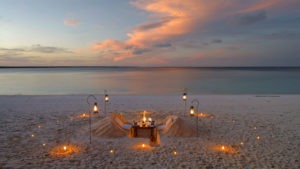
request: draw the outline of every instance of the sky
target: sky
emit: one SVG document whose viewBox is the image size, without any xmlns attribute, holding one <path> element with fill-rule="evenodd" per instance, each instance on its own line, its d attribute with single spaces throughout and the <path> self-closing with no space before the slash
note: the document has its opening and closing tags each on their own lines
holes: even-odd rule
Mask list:
<svg viewBox="0 0 300 169">
<path fill-rule="evenodd" d="M 0 0 L 0 66 L 300 66 L 300 0 L 155 0 L 25 0 Z"/>
</svg>

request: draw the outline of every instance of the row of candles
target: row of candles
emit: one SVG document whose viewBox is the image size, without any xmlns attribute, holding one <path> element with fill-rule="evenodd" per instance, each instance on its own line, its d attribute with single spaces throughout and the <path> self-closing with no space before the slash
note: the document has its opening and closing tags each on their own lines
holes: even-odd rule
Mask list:
<svg viewBox="0 0 300 169">
<path fill-rule="evenodd" d="M 67 145 L 63 145 L 55 147 L 54 147 L 50 153 L 53 156 L 58 156 L 56 157 L 62 156 L 66 156 L 71 154 L 75 154 L 79 152 L 80 148 L 79 146 L 69 144 Z M 233 147 L 229 145 L 228 146 L 224 145 L 218 145 L 211 148 L 210 149 L 217 151 L 226 153 L 230 154 L 234 154 L 238 152 L 238 148 L 237 147 Z M 149 145 L 144 143 L 140 143 L 135 146 L 137 149 L 146 150 L 150 150 L 153 148 Z M 115 150 L 114 149 L 110 149 L 109 153 L 114 154 L 115 152 Z M 178 155 L 178 153 L 177 151 L 173 151 L 172 154 L 174 155 Z M 244 142 L 240 142 L 240 145 L 243 146 L 244 144 Z M 257 136 L 256 139 L 259 140 L 261 136 Z M 41 145 L 46 146 L 45 142 Z"/>
</svg>

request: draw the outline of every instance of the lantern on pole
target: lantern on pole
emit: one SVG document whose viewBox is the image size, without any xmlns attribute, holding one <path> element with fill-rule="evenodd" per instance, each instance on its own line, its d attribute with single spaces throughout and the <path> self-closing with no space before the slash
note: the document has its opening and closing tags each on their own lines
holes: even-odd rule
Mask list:
<svg viewBox="0 0 300 169">
<path fill-rule="evenodd" d="M 184 116 L 186 113 L 186 107 L 187 95 L 186 88 L 185 91 L 182 96 L 182 98 L 184 102 L 185 106 L 184 111 Z"/>
<path fill-rule="evenodd" d="M 92 137 L 91 130 L 92 120 L 92 116 L 90 108 L 91 108 L 91 104 L 90 104 L 89 100 L 91 97 L 94 98 L 95 101 L 97 101 L 97 98 L 93 95 L 89 95 L 87 98 L 87 102 L 89 106 L 89 122 L 90 136 L 89 141 L 90 139 L 90 145 L 91 143 Z M 98 105 L 97 107 L 97 102 L 94 102 L 93 111 L 95 114 L 99 112 Z"/>
<path fill-rule="evenodd" d="M 190 109 L 190 116 L 194 116 L 195 113 L 194 106 L 191 106 Z"/>
<path fill-rule="evenodd" d="M 106 89 L 105 91 L 104 94 L 105 92 L 104 99 L 104 112 L 106 115 L 106 105 L 109 101 L 109 94 L 108 96 Z"/>
<path fill-rule="evenodd" d="M 199 105 L 199 101 L 197 99 L 193 99 L 195 100 L 192 100 L 191 104 L 192 106 L 190 108 L 190 116 L 195 116 L 196 114 L 196 119 L 195 117 L 196 121 L 196 126 L 197 138 L 198 136 L 198 124 L 199 118 L 198 120 L 199 117 L 197 113 L 198 111 Z M 195 111 L 193 104 L 196 103 L 196 109 Z"/>
<path fill-rule="evenodd" d="M 98 110 L 97 102 L 94 103 L 93 111 L 95 114 L 100 112 Z"/>
</svg>

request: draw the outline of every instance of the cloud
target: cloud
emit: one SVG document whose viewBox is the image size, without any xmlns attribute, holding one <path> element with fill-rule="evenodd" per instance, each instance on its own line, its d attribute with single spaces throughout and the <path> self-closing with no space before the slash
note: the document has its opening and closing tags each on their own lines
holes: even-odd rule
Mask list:
<svg viewBox="0 0 300 169">
<path fill-rule="evenodd" d="M 38 44 L 39 45 L 33 45 L 30 49 L 30 51 L 42 53 L 70 53 L 72 52 L 68 50 L 63 48 L 56 47 L 46 46 L 42 46 Z"/>
<path fill-rule="evenodd" d="M 21 48 L 0 48 L 0 52 L 10 52 L 14 53 L 18 52 L 22 52 L 27 51 L 25 49 Z"/>
<path fill-rule="evenodd" d="M 64 25 L 69 26 L 78 26 L 76 25 L 80 24 L 80 20 L 79 20 L 75 18 L 69 18 L 64 20 Z"/>
<path fill-rule="evenodd" d="M 149 30 L 158 28 L 168 23 L 169 21 L 170 23 L 171 18 L 167 18 L 169 19 L 163 19 L 159 21 L 156 21 L 142 24 L 136 27 L 135 30 L 140 31 L 147 31 Z"/>
<path fill-rule="evenodd" d="M 141 49 L 137 48 L 135 49 L 133 49 L 132 54 L 135 55 L 139 55 L 143 54 L 147 52 L 150 52 L 151 50 L 152 49 L 144 48 L 139 48 Z"/>
<path fill-rule="evenodd" d="M 259 2 L 254 4 L 254 5 L 249 6 L 251 7 L 247 7 L 247 8 L 240 11 L 238 12 L 243 13 L 249 13 L 257 11 L 264 10 L 271 7 L 280 2 L 280 0 L 267 0 L 265 1 Z"/>
<path fill-rule="evenodd" d="M 173 38 L 180 36 L 192 31 L 196 25 L 200 22 L 204 22 L 208 19 L 207 17 L 212 10 L 209 9 L 216 9 L 220 7 L 225 4 L 220 4 L 216 2 L 201 0 L 188 0 L 184 1 L 178 0 L 159 0 L 161 1 L 153 0 L 137 0 L 130 2 L 133 6 L 144 11 L 148 12 L 149 16 L 149 20 L 135 27 L 131 32 L 127 33 L 128 38 L 126 41 L 122 41 L 107 39 L 101 42 L 97 43 L 93 45 L 93 49 L 98 51 L 105 52 L 113 58 L 116 57 L 120 60 L 133 57 L 137 54 L 141 55 L 141 49 L 148 52 L 151 47 L 159 49 L 162 48 L 171 47 L 171 42 Z M 118 50 L 118 53 L 126 53 L 124 57 L 113 55 L 111 54 Z"/>
<path fill-rule="evenodd" d="M 171 42 L 159 42 L 161 43 L 157 43 L 153 45 L 154 47 L 163 48 L 171 47 L 172 46 Z"/>
<path fill-rule="evenodd" d="M 101 50 L 112 49 L 119 50 L 128 49 L 132 47 L 121 41 L 109 39 L 107 39 L 102 42 L 94 44 L 93 49 L 97 50 Z"/>
<path fill-rule="evenodd" d="M 264 20 L 267 19 L 267 15 L 265 11 L 264 10 L 262 11 L 257 11 L 249 13 L 243 14 L 238 15 L 237 18 L 237 23 L 240 25 L 251 25 Z"/>
<path fill-rule="evenodd" d="M 213 39 L 211 43 L 222 43 L 223 42 L 222 39 Z"/>
<path fill-rule="evenodd" d="M 38 45 L 33 45 L 29 47 L 17 48 L 0 48 L 0 55 L 3 56 L 20 56 L 31 55 L 29 56 L 36 54 L 34 55 L 45 54 L 56 54 L 69 53 L 73 53 L 73 52 L 68 50 L 64 48 L 55 47 Z"/>
<path fill-rule="evenodd" d="M 136 59 L 138 57 L 155 55 L 161 57 L 159 53 L 170 47 L 178 48 L 187 47 L 195 49 L 190 51 L 195 51 L 200 48 L 214 48 L 214 44 L 224 43 L 222 39 L 203 38 L 203 35 L 213 29 L 228 34 L 226 35 L 235 33 L 235 37 L 239 36 L 250 29 L 239 29 L 239 26 L 247 27 L 266 20 L 272 13 L 269 14 L 269 8 L 277 7 L 285 2 L 284 0 L 267 0 L 263 1 L 259 0 L 247 1 L 247 2 L 239 0 L 225 1 L 210 0 L 212 1 L 202 0 L 132 0 L 130 4 L 146 13 L 148 18 L 145 22 L 134 26 L 132 30 L 127 33 L 127 40 L 122 40 L 106 39 L 100 42 L 93 44 L 93 49 L 98 52 L 100 57 L 112 59 L 114 61 L 123 61 L 127 59 Z M 212 27 L 215 23 L 222 24 L 216 28 Z M 187 38 L 193 42 L 187 43 Z M 227 30 L 221 30 L 217 28 L 223 28 Z M 180 56 L 176 52 L 175 56 Z M 232 18 L 234 22 L 230 22 Z"/>
<path fill-rule="evenodd" d="M 282 31 L 280 32 L 276 32 L 264 35 L 263 37 L 264 39 L 277 40 L 289 40 L 300 39 L 300 34 L 298 33 L 286 31 Z"/>
</svg>

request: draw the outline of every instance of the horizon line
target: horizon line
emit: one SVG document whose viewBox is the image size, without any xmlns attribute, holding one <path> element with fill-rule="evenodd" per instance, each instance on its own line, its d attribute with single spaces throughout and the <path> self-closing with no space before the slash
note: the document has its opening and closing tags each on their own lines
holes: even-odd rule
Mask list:
<svg viewBox="0 0 300 169">
<path fill-rule="evenodd" d="M 0 68 L 300 68 L 300 66 L 0 66 Z"/>
</svg>

